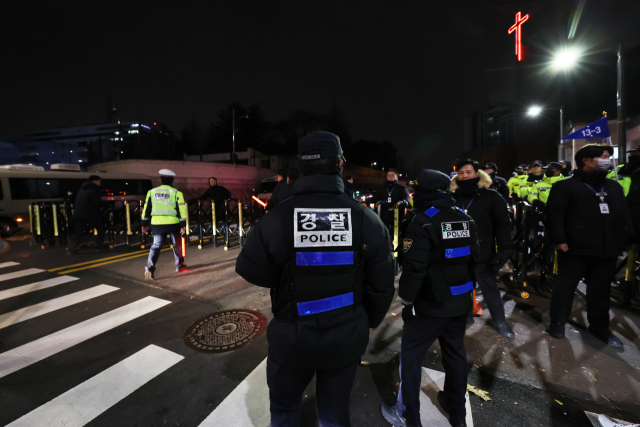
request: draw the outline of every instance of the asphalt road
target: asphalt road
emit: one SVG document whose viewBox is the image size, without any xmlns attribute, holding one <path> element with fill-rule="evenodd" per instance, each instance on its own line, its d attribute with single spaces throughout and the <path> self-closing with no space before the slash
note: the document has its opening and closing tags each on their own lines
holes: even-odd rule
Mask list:
<svg viewBox="0 0 640 427">
<path fill-rule="evenodd" d="M 155 282 L 142 280 L 147 250 L 117 248 L 107 253 L 67 256 L 64 248 L 29 246 L 29 239 L 10 241 L 11 251 L 0 255 L 0 425 L 21 426 L 83 425 L 104 426 L 268 426 L 268 389 L 263 374 L 268 345 L 264 334 L 240 349 L 222 354 L 207 354 L 187 348 L 182 339 L 190 324 L 207 314 L 234 309 L 254 310 L 271 320 L 269 293 L 266 289 L 251 286 L 233 272 L 239 248 L 187 248 L 188 271 L 175 275 L 170 251 L 162 252 Z M 630 310 L 612 308 L 612 327 L 625 344 L 624 350 L 610 349 L 586 332 L 584 298 L 578 293 L 566 340 L 553 340 L 544 331 L 549 299 L 535 295 L 524 301 L 506 280 L 502 285 L 508 318 L 518 336 L 512 341 L 497 335 L 486 317 L 470 319 L 466 340 L 469 365 L 469 384 L 487 392 L 492 400 L 487 402 L 471 393 L 468 399 L 474 426 L 589 426 L 584 410 L 640 423 L 640 310 L 636 305 Z M 352 392 L 352 426 L 387 426 L 378 409 L 382 402 L 394 403 L 398 387 L 398 357 L 402 327 L 400 304 L 395 301 L 382 325 L 373 332 Z M 425 425 L 448 425 L 435 399 L 443 371 L 440 348 L 435 344 L 423 360 L 423 420 Z M 313 382 L 304 394 L 301 425 L 316 426 Z"/>
</svg>

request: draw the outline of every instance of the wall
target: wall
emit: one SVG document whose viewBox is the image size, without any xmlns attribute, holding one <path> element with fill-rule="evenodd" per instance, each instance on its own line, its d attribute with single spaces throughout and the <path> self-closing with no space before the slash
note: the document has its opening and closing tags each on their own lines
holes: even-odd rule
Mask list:
<svg viewBox="0 0 640 427">
<path fill-rule="evenodd" d="M 148 160 L 123 160 L 96 164 L 89 167 L 88 172 L 95 172 L 102 171 L 110 173 L 136 173 L 149 176 L 155 186 L 160 184 L 158 170 L 163 169 L 172 170 L 177 175 L 173 186 L 182 191 L 187 199 L 198 197 L 208 186 L 208 177 L 215 176 L 218 180 L 218 184 L 229 189 L 234 198 L 251 197 L 252 190 L 256 189 L 261 180 L 276 176 L 273 170 L 243 165 L 235 165 L 224 163 L 211 163 L 182 161 Z"/>
</svg>

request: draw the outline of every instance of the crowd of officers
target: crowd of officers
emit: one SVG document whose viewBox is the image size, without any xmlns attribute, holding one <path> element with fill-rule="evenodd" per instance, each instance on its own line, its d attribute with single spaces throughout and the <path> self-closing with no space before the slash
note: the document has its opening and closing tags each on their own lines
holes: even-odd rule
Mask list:
<svg viewBox="0 0 640 427">
<path fill-rule="evenodd" d="M 268 327 L 267 380 L 270 392 L 271 426 L 298 426 L 302 394 L 315 375 L 319 426 L 350 426 L 350 396 L 360 358 L 366 351 L 371 330 L 381 324 L 395 296 L 394 255 L 399 258 L 402 268 L 397 297 L 402 304 L 403 327 L 400 358 L 400 388 L 396 403 L 381 405 L 382 416 L 393 426 L 420 426 L 420 391 L 422 360 L 436 338 L 440 344 L 446 377 L 443 389 L 436 398 L 454 427 L 466 426 L 465 398 L 468 364 L 464 343 L 466 324 L 473 311 L 476 286 L 481 291 L 497 332 L 511 339 L 515 334 L 507 321 L 496 277 L 513 252 L 510 204 L 523 200 L 544 211 L 548 237 L 557 250 L 558 274 L 551 293 L 549 335 L 562 340 L 570 317 L 575 290 L 582 279 L 586 282 L 588 331 L 612 347 L 623 347 L 621 340 L 608 330 L 611 287 L 618 257 L 638 240 L 634 230 L 640 230 L 640 150 L 632 149 L 629 162 L 612 171 L 612 146 L 587 145 L 575 154 L 576 169 L 572 171 L 569 162 L 551 162 L 545 167 L 538 161 L 519 166 L 508 182 L 498 176 L 498 166 L 465 159 L 456 165 L 457 174 L 452 178 L 439 171 L 425 169 L 417 176 L 412 199 L 393 168 L 387 171 L 386 180 L 369 201 L 387 207 L 376 212 L 353 198 L 353 178 L 342 176 L 345 160 L 338 136 L 327 132 L 312 132 L 298 142 L 299 169 L 282 170 L 265 215 L 254 227 L 237 259 L 236 272 L 252 284 L 270 289 L 274 317 Z M 172 186 L 174 172 L 161 170 L 162 185 L 149 191 L 142 217 L 144 231 L 153 230 L 154 241 L 145 270 L 145 278 L 152 279 L 162 242 L 170 234 L 173 243 L 176 273 L 185 266 L 179 237 L 185 230 L 186 207 L 182 193 Z M 81 227 L 94 226 L 101 202 L 96 195 L 101 181 L 96 175 L 77 196 L 88 208 L 75 210 Z M 395 255 L 389 231 L 395 205 L 407 209 L 402 221 L 400 241 Z M 212 177 L 203 198 L 229 199 L 230 193 Z"/>
</svg>

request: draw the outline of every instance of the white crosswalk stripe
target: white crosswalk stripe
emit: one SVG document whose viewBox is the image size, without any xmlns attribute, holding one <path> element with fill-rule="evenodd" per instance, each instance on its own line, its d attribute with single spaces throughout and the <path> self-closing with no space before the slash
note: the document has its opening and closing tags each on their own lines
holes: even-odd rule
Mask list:
<svg viewBox="0 0 640 427">
<path fill-rule="evenodd" d="M 0 329 L 61 309 L 97 297 L 120 289 L 115 287 L 103 284 L 64 296 L 26 307 L 7 313 L 0 315 Z"/>
<path fill-rule="evenodd" d="M 170 303 L 169 301 L 153 297 L 146 297 L 137 301 L 74 325 L 62 330 L 0 354 L 0 378 L 1 378 L 53 355 L 139 317 L 154 311 Z"/>
<path fill-rule="evenodd" d="M 15 262 L 3 262 L 5 263 L 0 263 L 0 268 L 3 268 L 13 266 L 19 265 L 19 263 Z"/>
<path fill-rule="evenodd" d="M 16 287 L 5 290 L 0 292 L 0 300 L 6 299 L 43 289 L 49 288 L 55 286 L 77 280 L 79 280 L 78 278 L 71 276 L 67 276 L 65 275 L 26 285 Z"/>
<path fill-rule="evenodd" d="M 0 282 L 3 281 L 9 280 L 22 277 L 39 273 L 44 272 L 45 270 L 34 268 L 29 268 L 31 269 L 21 270 L 16 272 L 8 273 L 0 275 Z"/>
<path fill-rule="evenodd" d="M 137 353 L 109 368 L 15 421 L 7 425 L 7 427 L 78 427 L 83 426 L 145 384 L 183 359 L 182 356 L 154 345 L 150 345 Z"/>
</svg>

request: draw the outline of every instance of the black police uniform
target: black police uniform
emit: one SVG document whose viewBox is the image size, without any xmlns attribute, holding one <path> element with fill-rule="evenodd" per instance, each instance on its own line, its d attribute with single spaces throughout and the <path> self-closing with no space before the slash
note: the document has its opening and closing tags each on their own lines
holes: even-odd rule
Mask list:
<svg viewBox="0 0 640 427">
<path fill-rule="evenodd" d="M 454 199 L 448 192 L 424 192 L 424 185 L 432 191 L 438 188 L 448 188 L 449 180 L 446 175 L 436 171 L 426 170 L 421 172 L 414 201 L 415 215 L 407 227 L 402 244 L 403 256 L 403 273 L 400 280 L 399 295 L 404 305 L 403 313 L 404 325 L 402 338 L 400 362 L 401 388 L 396 406 L 397 414 L 404 418 L 408 426 L 420 426 L 419 401 L 422 361 L 429 347 L 438 339 L 443 352 L 443 363 L 446 374 L 442 404 L 445 411 L 449 413 L 452 425 L 465 425 L 465 398 L 467 379 L 467 358 L 463 342 L 468 314 L 472 309 L 472 293 L 474 282 L 474 260 L 479 254 L 475 224 L 472 218 L 456 207 Z"/>
<path fill-rule="evenodd" d="M 316 374 L 316 396 L 320 425 L 350 426 L 349 401 L 357 366 L 367 347 L 370 328 L 377 327 L 385 316 L 394 294 L 393 260 L 388 232 L 377 216 L 371 211 L 345 195 L 341 177 L 336 175 L 314 175 L 301 177 L 294 184 L 295 197 L 282 202 L 262 218 L 250 235 L 237 261 L 236 271 L 250 283 L 271 289 L 272 309 L 275 318 L 269 324 L 267 334 L 269 349 L 267 364 L 267 379 L 270 391 L 271 426 L 298 426 L 302 393 Z M 315 132 L 299 141 L 299 152 L 319 147 L 324 158 L 341 154 L 338 137 L 324 132 Z"/>
<path fill-rule="evenodd" d="M 381 211 L 381 218 L 384 223 L 388 225 L 392 223 L 394 218 L 393 209 L 396 204 L 407 206 L 409 206 L 411 198 L 406 186 L 395 181 L 386 181 L 386 183 L 376 189 L 369 203 L 382 203 L 384 204 Z M 403 208 L 400 215 L 403 216 L 404 210 Z"/>
</svg>

